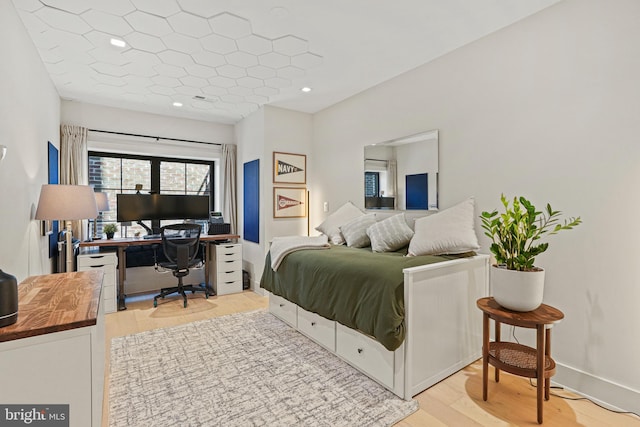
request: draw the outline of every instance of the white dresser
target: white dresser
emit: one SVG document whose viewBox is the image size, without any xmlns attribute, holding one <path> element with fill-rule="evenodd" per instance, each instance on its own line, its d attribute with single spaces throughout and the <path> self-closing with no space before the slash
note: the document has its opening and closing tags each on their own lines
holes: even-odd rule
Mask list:
<svg viewBox="0 0 640 427">
<path fill-rule="evenodd" d="M 94 249 L 90 250 L 83 248 L 77 258 L 77 271 L 88 271 L 96 269 L 101 269 L 104 273 L 102 296 L 102 303 L 105 313 L 112 313 L 117 311 L 117 254 L 114 252 L 100 252 Z"/>
<path fill-rule="evenodd" d="M 242 245 L 238 243 L 219 243 L 211 246 L 214 248 L 213 255 L 214 259 L 213 266 L 214 270 L 213 275 L 213 288 L 216 295 L 221 295 L 242 292 L 243 288 L 242 279 Z"/>
</svg>

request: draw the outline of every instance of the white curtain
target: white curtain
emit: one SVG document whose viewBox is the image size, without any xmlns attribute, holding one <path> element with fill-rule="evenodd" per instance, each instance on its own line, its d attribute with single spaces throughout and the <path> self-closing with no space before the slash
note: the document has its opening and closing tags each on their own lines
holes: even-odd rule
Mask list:
<svg viewBox="0 0 640 427">
<path fill-rule="evenodd" d="M 88 172 L 87 129 L 81 126 L 67 125 L 63 124 L 61 127 L 60 152 L 60 184 L 77 185 L 88 185 Z M 84 240 L 87 238 L 86 221 L 73 221 L 73 235 L 80 240 Z"/>
<path fill-rule="evenodd" d="M 387 194 L 387 196 L 392 197 L 396 197 L 398 192 L 397 185 L 397 160 L 389 160 L 387 168 L 388 168 L 388 190 L 390 194 Z"/>
<path fill-rule="evenodd" d="M 222 149 L 222 156 L 221 173 L 223 182 L 222 195 L 222 211 L 225 221 L 229 222 L 232 235 L 237 233 L 237 188 L 236 175 L 237 149 L 236 145 L 230 144 L 223 144 Z"/>
</svg>

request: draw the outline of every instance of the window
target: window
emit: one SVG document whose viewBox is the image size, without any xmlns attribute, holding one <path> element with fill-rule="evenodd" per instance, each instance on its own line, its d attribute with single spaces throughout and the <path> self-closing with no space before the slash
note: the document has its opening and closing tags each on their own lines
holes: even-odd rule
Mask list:
<svg viewBox="0 0 640 427">
<path fill-rule="evenodd" d="M 141 156 L 99 152 L 89 152 L 89 185 L 93 185 L 96 191 L 107 193 L 109 201 L 109 211 L 101 213 L 97 222 L 97 229 L 98 235 L 102 235 L 102 224 L 116 222 L 118 193 L 135 193 L 137 185 L 141 185 L 140 192 L 145 193 L 207 195 L 210 199 L 210 210 L 215 210 L 213 204 L 214 196 L 213 192 L 214 186 L 214 161 L 209 161 Z M 132 236 L 137 233 L 146 234 L 145 228 L 141 225 L 135 224 L 121 223 L 118 235 L 124 237 Z M 153 230 L 174 221 L 161 222 L 156 221 L 143 221 L 145 225 Z"/>
<path fill-rule="evenodd" d="M 375 172 L 365 171 L 365 197 L 376 197 L 380 195 L 380 172 Z"/>
</svg>

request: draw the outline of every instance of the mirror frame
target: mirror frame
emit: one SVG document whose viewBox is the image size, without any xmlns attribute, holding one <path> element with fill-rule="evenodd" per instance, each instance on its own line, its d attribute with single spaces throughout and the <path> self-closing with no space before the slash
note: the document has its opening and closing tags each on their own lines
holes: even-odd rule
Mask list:
<svg viewBox="0 0 640 427">
<path fill-rule="evenodd" d="M 438 190 L 439 156 L 438 152 L 439 138 L 439 131 L 436 129 L 370 145 L 364 147 L 364 202 L 365 209 L 416 210 L 437 210 L 439 197 Z M 407 197 L 415 202 L 415 208 L 407 208 Z M 406 187 L 407 183 L 413 187 L 407 194 Z M 383 191 L 380 186 L 386 187 Z M 377 191 L 377 195 L 371 195 Z"/>
</svg>

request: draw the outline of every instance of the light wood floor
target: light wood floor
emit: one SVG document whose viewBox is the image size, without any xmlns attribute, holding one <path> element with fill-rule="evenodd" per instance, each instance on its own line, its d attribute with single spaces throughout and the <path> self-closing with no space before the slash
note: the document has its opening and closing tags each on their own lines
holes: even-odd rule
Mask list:
<svg viewBox="0 0 640 427">
<path fill-rule="evenodd" d="M 538 425 L 536 421 L 536 392 L 527 379 L 502 373 L 499 384 L 489 380 L 489 398 L 487 402 L 482 401 L 482 364 L 478 361 L 416 396 L 420 406 L 419 410 L 396 425 L 396 427 L 440 426 L 529 426 Z M 102 427 L 108 427 L 108 381 L 110 345 L 111 338 L 159 328 L 167 327 L 234 313 L 266 308 L 268 299 L 249 291 L 243 293 L 205 299 L 202 294 L 191 295 L 187 309 L 183 308 L 181 300 L 170 298 L 160 300 L 157 308 L 153 308 L 152 298 L 146 296 L 127 303 L 128 310 L 106 315 L 106 349 L 105 394 Z M 548 427 L 587 426 L 640 426 L 640 418 L 633 415 L 614 414 L 587 401 L 569 401 L 552 395 L 550 400 L 544 403 L 544 425 Z M 560 390 L 552 390 L 552 393 L 575 397 L 580 396 Z M 491 367 L 490 374 L 492 379 L 493 371 Z"/>
</svg>

